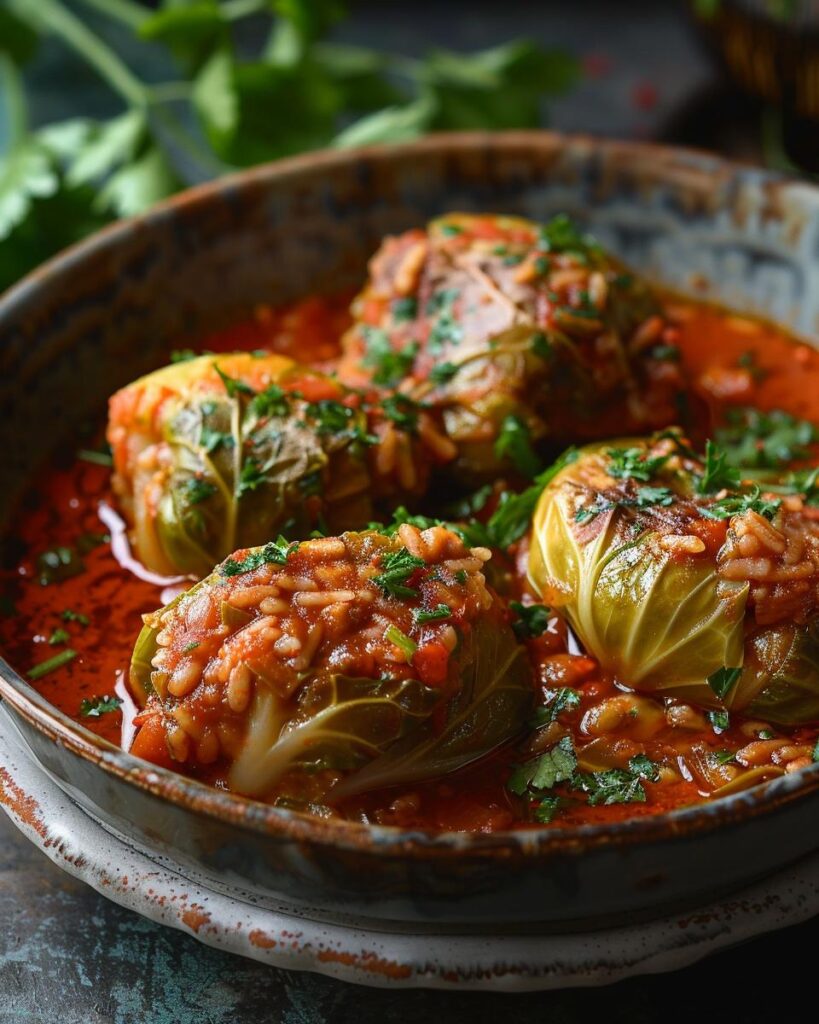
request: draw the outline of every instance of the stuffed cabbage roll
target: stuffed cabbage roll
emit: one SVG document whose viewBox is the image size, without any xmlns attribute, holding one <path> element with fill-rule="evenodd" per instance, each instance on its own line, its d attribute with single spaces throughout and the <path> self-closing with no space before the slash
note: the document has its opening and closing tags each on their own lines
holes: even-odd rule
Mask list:
<svg viewBox="0 0 819 1024">
<path fill-rule="evenodd" d="M 243 353 L 198 358 L 161 368 L 116 393 L 110 401 L 108 436 L 114 459 L 114 489 L 131 524 L 137 553 L 146 567 L 161 573 L 189 573 L 202 577 L 235 548 L 263 543 L 281 532 L 299 538 L 319 526 L 338 531 L 366 523 L 371 516 L 366 448 L 366 417 L 357 398 L 336 382 L 280 356 Z"/>
<path fill-rule="evenodd" d="M 534 695 L 528 661 L 483 573 L 488 550 L 465 547 L 459 536 L 439 526 L 422 531 L 405 523 L 392 538 L 373 530 L 293 543 L 282 541 L 236 552 L 209 576 L 167 607 L 149 616 L 135 648 L 130 677 L 133 691 L 145 710 L 132 752 L 161 763 L 166 758 L 189 769 L 220 763 L 232 790 L 296 805 L 323 803 L 357 792 L 438 775 L 457 769 L 514 736 L 524 725 Z"/>
<path fill-rule="evenodd" d="M 420 229 L 387 239 L 371 261 L 369 283 L 352 305 L 356 323 L 345 336 L 341 375 L 352 383 L 399 389 L 438 415 L 456 449 L 458 471 L 469 479 L 491 478 L 501 471 L 517 470 L 528 476 L 526 449 L 548 439 L 566 441 L 666 425 L 677 418 L 675 401 L 682 384 L 674 339 L 649 288 L 562 216 L 543 226 L 520 218 L 483 215 L 449 214 Z"/>
<path fill-rule="evenodd" d="M 563 613 L 586 650 L 624 683 L 639 690 L 680 698 L 708 707 L 741 710 L 787 726 L 819 720 L 819 516 L 798 494 L 763 493 L 728 464 L 724 454 L 710 443 L 704 459 L 695 454 L 680 433 L 672 431 L 649 440 L 627 440 L 586 448 L 558 474 L 542 494 L 533 523 L 529 568 L 530 581 L 544 600 Z"/>
</svg>

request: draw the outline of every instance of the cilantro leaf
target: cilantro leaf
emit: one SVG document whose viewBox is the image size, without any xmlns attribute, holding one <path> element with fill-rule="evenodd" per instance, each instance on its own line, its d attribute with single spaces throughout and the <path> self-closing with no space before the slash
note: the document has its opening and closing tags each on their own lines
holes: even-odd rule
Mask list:
<svg viewBox="0 0 819 1024">
<path fill-rule="evenodd" d="M 577 765 L 577 760 L 571 738 L 566 735 L 554 747 L 537 757 L 522 764 L 514 766 L 506 787 L 514 794 L 522 796 L 529 792 L 536 792 L 551 789 L 555 784 L 572 778 Z"/>
<path fill-rule="evenodd" d="M 548 627 L 550 610 L 547 606 L 540 604 L 525 605 L 516 601 L 510 601 L 509 608 L 517 616 L 512 626 L 516 636 L 519 640 L 540 636 Z"/>
<path fill-rule="evenodd" d="M 575 710 L 580 705 L 581 695 L 579 691 L 569 687 L 561 687 L 549 699 L 546 704 L 536 708 L 533 724 L 537 728 L 555 721 L 562 712 Z"/>
<path fill-rule="evenodd" d="M 225 577 L 231 577 L 249 572 L 267 564 L 286 565 L 287 561 L 299 548 L 298 542 L 289 542 L 281 535 L 276 542 L 269 542 L 262 548 L 253 552 L 240 560 L 229 558 L 219 566 L 219 574 Z"/>
<path fill-rule="evenodd" d="M 709 439 L 706 443 L 704 474 L 699 481 L 697 489 L 699 494 L 703 495 L 717 492 L 723 489 L 736 490 L 741 486 L 741 476 L 739 470 L 728 462 L 728 454 L 717 445 Z"/>
</svg>

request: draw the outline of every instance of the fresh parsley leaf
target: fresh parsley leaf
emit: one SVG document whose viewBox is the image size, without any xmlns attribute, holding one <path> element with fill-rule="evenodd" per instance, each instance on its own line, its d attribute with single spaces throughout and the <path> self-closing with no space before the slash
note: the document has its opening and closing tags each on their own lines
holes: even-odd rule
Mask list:
<svg viewBox="0 0 819 1024">
<path fill-rule="evenodd" d="M 553 464 L 538 475 L 531 486 L 517 494 L 507 491 L 501 494 L 497 508 L 484 528 L 489 546 L 505 549 L 520 539 L 529 527 L 538 500 L 543 490 L 565 466 L 575 461 L 579 454 L 576 448 L 570 447 Z"/>
<path fill-rule="evenodd" d="M 374 383 L 387 387 L 396 387 L 410 372 L 420 347 L 417 342 L 410 342 L 399 350 L 394 350 L 388 334 L 380 328 L 365 326 L 362 330 L 366 346 L 366 350 L 362 361 L 365 366 L 372 369 Z"/>
<path fill-rule="evenodd" d="M 381 559 L 382 572 L 374 577 L 372 582 L 382 590 L 385 596 L 398 598 L 418 597 L 418 591 L 406 585 L 408 580 L 418 569 L 424 568 L 426 564 L 424 560 L 412 555 L 405 547 L 400 550 L 384 554 Z"/>
<path fill-rule="evenodd" d="M 529 427 L 521 418 L 515 415 L 508 415 L 503 420 L 498 437 L 494 446 L 495 454 L 500 458 L 509 458 L 519 472 L 524 476 L 531 478 L 536 476 L 541 467 L 541 462 L 533 447 Z"/>
<path fill-rule="evenodd" d="M 251 402 L 251 408 L 255 414 L 261 418 L 275 416 L 286 416 L 289 410 L 289 401 L 287 393 L 277 384 L 272 383 L 263 391 L 255 394 Z"/>
<path fill-rule="evenodd" d="M 217 493 L 218 488 L 213 484 L 206 480 L 196 477 L 191 477 L 184 481 L 184 495 L 187 501 L 191 505 L 197 505 L 205 501 Z"/>
<path fill-rule="evenodd" d="M 591 806 L 638 802 L 646 802 L 646 793 L 642 783 L 642 776 L 629 770 L 615 768 L 604 771 L 585 773 L 577 773 L 572 780 L 572 786 L 586 793 Z"/>
<path fill-rule="evenodd" d="M 64 609 L 61 614 L 61 620 L 69 622 L 76 622 L 82 626 L 87 627 L 90 621 L 87 615 L 68 609 Z"/>
<path fill-rule="evenodd" d="M 738 681 L 742 674 L 742 667 L 731 668 L 724 666 L 707 677 L 707 681 L 714 694 L 722 701 Z"/>
<path fill-rule="evenodd" d="M 103 714 L 118 711 L 122 703 L 118 697 L 114 696 L 105 695 L 100 697 L 95 697 L 91 699 L 82 699 L 80 706 L 80 716 L 88 718 L 100 718 Z"/>
<path fill-rule="evenodd" d="M 727 453 L 709 439 L 706 443 L 705 463 L 703 476 L 699 480 L 697 489 L 699 494 L 704 495 L 714 493 L 724 489 L 735 490 L 741 486 L 741 476 L 739 470 L 729 463 Z"/>
<path fill-rule="evenodd" d="M 739 495 L 728 496 L 708 506 L 700 506 L 700 512 L 704 517 L 716 520 L 725 519 L 744 514 L 749 511 L 753 511 L 767 519 L 773 520 L 781 504 L 779 499 L 771 500 L 761 498 L 761 491 L 757 485 L 750 492 Z"/>
<path fill-rule="evenodd" d="M 243 462 L 241 466 L 239 479 L 236 488 L 236 495 L 238 499 L 246 494 L 255 490 L 262 485 L 267 482 L 268 478 L 265 471 L 252 457 L 248 457 Z"/>
<path fill-rule="evenodd" d="M 450 362 L 444 362 L 434 366 L 431 370 L 428 378 L 437 385 L 442 385 L 447 383 L 453 379 L 457 374 L 459 370 L 459 366 Z"/>
<path fill-rule="evenodd" d="M 418 311 L 418 301 L 413 295 L 399 298 L 393 300 L 390 307 L 391 312 L 396 323 L 411 321 L 416 318 Z"/>
<path fill-rule="evenodd" d="M 532 341 L 531 346 L 533 353 L 543 360 L 549 360 L 554 356 L 554 351 L 551 343 L 547 335 L 543 332 L 536 332 L 532 337 Z"/>
<path fill-rule="evenodd" d="M 67 630 L 60 628 L 56 628 L 52 632 L 49 638 L 48 643 L 53 646 L 67 643 L 71 638 Z"/>
<path fill-rule="evenodd" d="M 618 479 L 632 479 L 645 482 L 650 481 L 659 471 L 671 456 L 667 455 L 650 457 L 642 448 L 629 448 L 627 449 L 608 449 L 606 453 L 609 459 L 609 463 L 606 469 L 609 475 Z"/>
<path fill-rule="evenodd" d="M 243 382 L 226 374 L 215 362 L 213 365 L 215 371 L 222 381 L 229 397 L 234 398 L 242 395 L 251 396 L 255 396 L 256 392 L 250 386 Z"/>
<path fill-rule="evenodd" d="M 552 749 L 531 760 L 513 767 L 507 786 L 512 793 L 522 796 L 529 792 L 537 792 L 550 789 L 557 783 L 571 779 L 578 764 L 571 738 L 566 735 Z"/>
<path fill-rule="evenodd" d="M 409 433 L 417 432 L 419 414 L 422 408 L 421 404 L 406 395 L 400 394 L 383 397 L 381 404 L 383 414 L 400 429 Z"/>
<path fill-rule="evenodd" d="M 582 233 L 574 222 L 565 214 L 559 214 L 547 223 L 541 226 L 538 233 L 538 247 L 546 252 L 555 253 L 572 253 L 584 260 L 599 251 L 599 246 L 593 238 L 587 234 Z"/>
<path fill-rule="evenodd" d="M 525 605 L 520 602 L 512 601 L 509 605 L 511 611 L 515 614 L 516 618 L 513 624 L 513 629 L 518 640 L 522 641 L 528 638 L 540 636 L 548 627 L 550 610 L 547 606 L 540 604 Z"/>
<path fill-rule="evenodd" d="M 716 732 L 722 732 L 728 729 L 730 724 L 728 712 L 723 710 L 709 710 L 706 714 L 709 721 Z"/>
<path fill-rule="evenodd" d="M 569 687 L 561 687 L 549 699 L 546 704 L 536 708 L 533 724 L 537 728 L 554 722 L 562 712 L 575 710 L 580 705 L 581 695 L 579 691 Z"/>
<path fill-rule="evenodd" d="M 170 360 L 172 364 L 175 364 L 190 361 L 197 358 L 197 354 L 192 348 L 184 348 L 186 349 L 172 350 L 170 354 Z"/>
<path fill-rule="evenodd" d="M 532 816 L 533 820 L 541 824 L 547 824 L 552 822 L 561 809 L 570 802 L 564 798 L 559 796 L 548 795 L 541 797 L 532 812 Z"/>
<path fill-rule="evenodd" d="M 73 548 L 63 545 L 59 545 L 41 553 L 36 560 L 38 581 L 43 586 L 64 580 L 80 574 L 85 570 L 85 566 L 81 558 Z"/>
<path fill-rule="evenodd" d="M 716 440 L 723 449 L 730 465 L 740 468 L 778 469 L 792 461 L 807 457 L 810 451 L 809 446 L 819 441 L 819 430 L 811 422 L 797 418 L 782 410 L 763 411 L 753 407 L 730 408 L 726 414 L 726 424 L 715 432 Z"/>
<path fill-rule="evenodd" d="M 249 572 L 268 564 L 285 565 L 290 557 L 297 551 L 299 546 L 298 542 L 289 542 L 281 535 L 276 542 L 269 542 L 262 548 L 253 552 L 240 560 L 229 558 L 219 566 L 219 574 L 226 577 L 231 577 Z"/>
<path fill-rule="evenodd" d="M 413 617 L 416 624 L 423 624 L 429 622 L 443 620 L 452 616 L 452 610 L 446 603 L 440 603 L 432 610 L 422 609 L 414 610 Z"/>
<path fill-rule="evenodd" d="M 216 430 L 208 426 L 203 424 L 200 431 L 199 444 L 207 454 L 212 454 L 222 447 L 232 447 L 235 443 L 233 436 L 229 433 Z"/>
<path fill-rule="evenodd" d="M 637 754 L 630 759 L 628 763 L 628 769 L 634 775 L 645 780 L 655 782 L 659 780 L 659 766 L 654 762 L 645 754 Z"/>
</svg>

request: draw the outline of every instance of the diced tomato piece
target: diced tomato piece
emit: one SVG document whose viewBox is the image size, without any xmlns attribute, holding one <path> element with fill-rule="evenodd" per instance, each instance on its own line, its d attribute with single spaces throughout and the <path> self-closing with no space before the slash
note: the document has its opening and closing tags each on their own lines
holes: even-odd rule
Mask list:
<svg viewBox="0 0 819 1024">
<path fill-rule="evenodd" d="M 448 674 L 448 667 L 450 652 L 440 641 L 430 641 L 419 647 L 414 655 L 412 663 L 416 669 L 421 680 L 425 685 L 433 687 L 442 685 L 446 682 Z"/>
</svg>

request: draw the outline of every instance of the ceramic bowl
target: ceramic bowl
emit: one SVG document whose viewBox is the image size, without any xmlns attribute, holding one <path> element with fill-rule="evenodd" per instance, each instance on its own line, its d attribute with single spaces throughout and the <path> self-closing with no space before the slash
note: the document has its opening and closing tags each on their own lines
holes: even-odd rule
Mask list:
<svg viewBox="0 0 819 1024">
<path fill-rule="evenodd" d="M 384 235 L 418 225 L 447 210 L 487 210 L 544 218 L 563 210 L 582 221 L 635 268 L 672 287 L 698 290 L 744 310 L 763 314 L 808 336 L 819 334 L 819 189 L 692 152 L 539 133 L 445 135 L 395 147 L 315 154 L 266 166 L 187 192 L 141 217 L 109 228 L 33 273 L 0 301 L 0 523 L 14 514 L 15 502 L 58 438 L 101 411 L 110 392 L 165 361 L 168 352 L 244 316 L 257 302 L 282 303 L 306 294 L 354 286 L 364 278 L 366 260 Z M 484 834 L 428 833 L 318 820 L 232 796 L 135 759 L 66 718 L 4 664 L 0 684 L 3 706 L 34 755 L 61 787 L 100 822 L 227 892 L 260 902 L 300 901 L 315 916 L 352 912 L 385 928 L 414 927 L 584 929 L 695 904 L 762 876 L 819 846 L 819 765 L 719 801 L 617 825 Z"/>
</svg>

